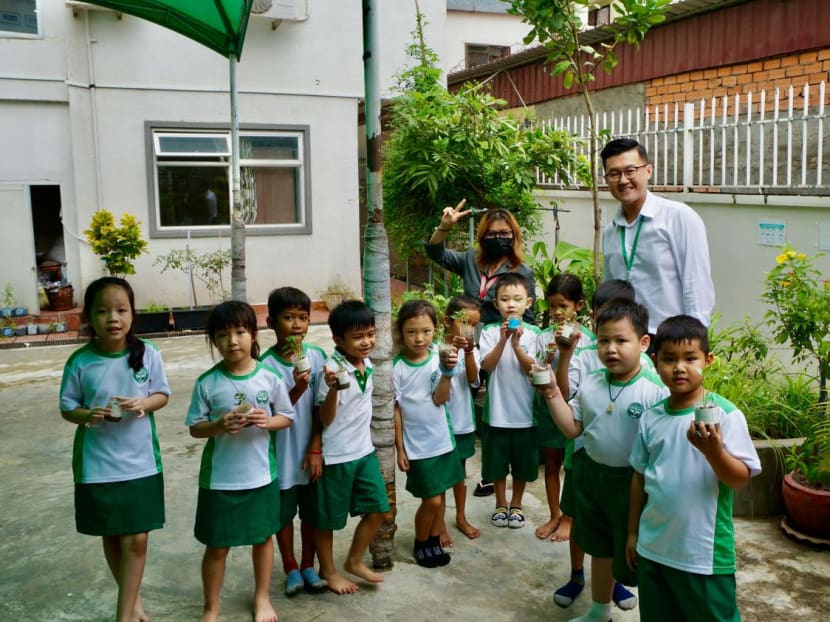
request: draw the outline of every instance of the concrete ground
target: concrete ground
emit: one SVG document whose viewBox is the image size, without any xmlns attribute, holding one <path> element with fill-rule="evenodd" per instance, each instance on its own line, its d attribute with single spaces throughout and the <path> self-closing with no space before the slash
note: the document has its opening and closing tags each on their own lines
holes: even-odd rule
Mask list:
<svg viewBox="0 0 830 622">
<path fill-rule="evenodd" d="M 62 420 L 57 410 L 58 392 L 63 363 L 77 345 L 0 350 L 0 499 L 0 619 L 4 621 L 43 620 L 104 622 L 113 618 L 116 589 L 106 569 L 99 541 L 75 533 L 70 463 L 73 427 Z M 380 587 L 362 585 L 359 593 L 346 596 L 301 594 L 289 599 L 284 596 L 281 566 L 276 562 L 272 586 L 273 601 L 283 621 L 429 620 L 480 621 L 564 621 L 582 613 L 591 605 L 588 589 L 569 611 L 554 606 L 551 592 L 568 578 L 568 545 L 538 541 L 533 528 L 545 520 L 546 506 L 541 478 L 528 488 L 524 507 L 529 524 L 522 530 L 495 529 L 488 522 L 494 501 L 469 496 L 468 517 L 483 530 L 481 538 L 471 542 L 454 530 L 453 560 L 447 568 L 430 570 L 417 567 L 412 560 L 413 518 L 417 503 L 398 481 L 399 509 L 395 564 Z M 203 549 L 192 536 L 200 455 L 204 441 L 191 438 L 183 423 L 194 378 L 212 364 L 203 336 L 157 339 L 174 395 L 157 419 L 165 469 L 167 526 L 151 535 L 142 595 L 153 621 L 198 620 L 201 606 L 200 561 Z M 739 565 L 737 590 L 744 621 L 830 620 L 830 554 L 787 539 L 774 520 L 736 520 Z M 230 554 L 223 594 L 223 620 L 249 620 L 252 573 L 249 550 L 237 549 Z M 342 561 L 354 525 L 335 535 L 335 556 Z M 314 326 L 309 341 L 331 348 L 326 326 Z M 612 618 L 618 622 L 638 620 L 638 613 L 615 611 Z M 468 483 L 472 489 L 479 466 L 476 457 L 468 465 Z M 270 335 L 262 334 L 263 346 L 271 343 Z M 455 513 L 450 495 L 448 519 Z"/>
</svg>

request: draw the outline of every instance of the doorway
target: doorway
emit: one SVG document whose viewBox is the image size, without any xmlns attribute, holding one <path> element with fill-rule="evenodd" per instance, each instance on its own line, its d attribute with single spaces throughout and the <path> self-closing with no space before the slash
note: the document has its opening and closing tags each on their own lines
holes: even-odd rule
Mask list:
<svg viewBox="0 0 830 622">
<path fill-rule="evenodd" d="M 56 185 L 32 185 L 30 189 L 30 198 L 36 262 L 38 274 L 38 280 L 45 286 L 66 281 L 66 255 L 62 222 L 60 187 Z"/>
</svg>

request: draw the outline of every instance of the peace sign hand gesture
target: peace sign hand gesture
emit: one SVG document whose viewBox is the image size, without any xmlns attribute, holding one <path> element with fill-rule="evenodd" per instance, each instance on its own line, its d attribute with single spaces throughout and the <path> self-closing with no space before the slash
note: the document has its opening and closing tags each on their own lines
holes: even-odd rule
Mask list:
<svg viewBox="0 0 830 622">
<path fill-rule="evenodd" d="M 466 203 L 466 198 L 463 198 L 455 207 L 455 208 L 448 206 L 443 209 L 441 220 L 439 227 L 445 230 L 449 229 L 463 218 L 471 213 L 471 209 L 463 210 Z"/>
</svg>

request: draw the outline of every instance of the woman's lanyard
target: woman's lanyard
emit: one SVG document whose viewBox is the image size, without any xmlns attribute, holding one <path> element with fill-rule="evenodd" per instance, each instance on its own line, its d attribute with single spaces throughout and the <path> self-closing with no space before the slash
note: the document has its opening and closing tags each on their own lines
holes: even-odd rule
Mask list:
<svg viewBox="0 0 830 622">
<path fill-rule="evenodd" d="M 632 245 L 630 258 L 626 250 L 625 237 L 626 227 L 620 226 L 620 239 L 622 256 L 624 264 L 626 268 L 626 279 L 630 281 L 630 274 L 635 258 L 638 242 L 643 221 L 641 215 L 638 219 L 638 224 Z"/>
<path fill-rule="evenodd" d="M 500 275 L 489 277 L 482 273 L 481 277 L 479 297 L 481 301 L 485 300 L 487 293 L 492 286 L 499 277 Z"/>
</svg>

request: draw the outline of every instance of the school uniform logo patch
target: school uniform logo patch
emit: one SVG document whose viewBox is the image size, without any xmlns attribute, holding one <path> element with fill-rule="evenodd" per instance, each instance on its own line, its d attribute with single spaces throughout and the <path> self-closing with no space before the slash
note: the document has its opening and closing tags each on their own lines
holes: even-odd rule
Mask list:
<svg viewBox="0 0 830 622">
<path fill-rule="evenodd" d="M 633 419 L 640 419 L 645 410 L 642 404 L 635 402 L 628 406 L 626 413 L 629 417 Z"/>
<path fill-rule="evenodd" d="M 135 381 L 140 384 L 147 382 L 149 375 L 146 369 L 143 367 L 139 370 L 133 372 L 133 376 Z"/>
<path fill-rule="evenodd" d="M 267 404 L 269 396 L 268 392 L 264 390 L 259 390 L 256 395 L 256 402 L 259 404 Z"/>
</svg>

